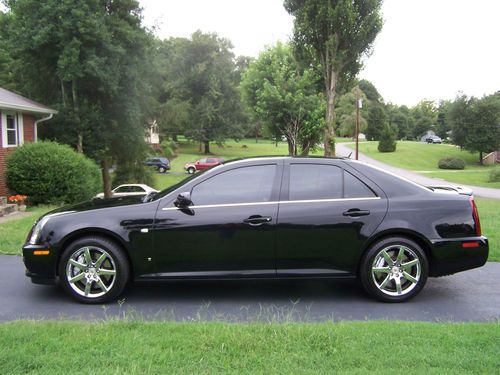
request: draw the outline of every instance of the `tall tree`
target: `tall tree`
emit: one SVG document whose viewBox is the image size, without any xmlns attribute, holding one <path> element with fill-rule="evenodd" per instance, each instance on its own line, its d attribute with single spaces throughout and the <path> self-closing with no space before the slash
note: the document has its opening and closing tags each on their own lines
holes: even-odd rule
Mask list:
<svg viewBox="0 0 500 375">
<path fill-rule="evenodd" d="M 319 67 L 324 83 L 324 91 L 327 104 L 325 118 L 324 150 L 326 156 L 333 156 L 335 152 L 334 136 L 335 118 L 335 105 L 338 92 L 348 89 L 348 84 L 356 75 L 362 67 L 361 59 L 363 55 L 370 53 L 374 40 L 382 27 L 381 6 L 382 0 L 285 0 L 284 5 L 287 11 L 294 16 L 294 42 L 297 54 L 310 63 L 309 65 Z"/>
<path fill-rule="evenodd" d="M 415 106 L 411 108 L 411 114 L 413 119 L 412 136 L 415 139 L 420 140 L 420 138 L 426 131 L 431 130 L 436 130 L 437 116 L 438 111 L 433 101 L 429 100 L 422 100 Z"/>
<path fill-rule="evenodd" d="M 366 134 L 367 140 L 380 140 L 382 136 L 384 129 L 388 127 L 388 122 L 387 115 L 382 105 L 375 105 L 369 110 L 368 120 L 368 124 Z"/>
<path fill-rule="evenodd" d="M 42 6 L 38 0 L 6 0 L 11 19 L 9 25 L 9 43 L 19 76 L 19 90 L 59 109 L 60 113 L 50 130 L 48 137 L 74 145 L 77 150 L 97 159 L 103 167 L 103 181 L 107 195 L 110 189 L 108 166 L 112 160 L 117 160 L 120 165 L 138 165 L 145 152 L 143 109 L 149 88 L 146 78 L 149 62 L 147 51 L 152 37 L 141 25 L 141 10 L 136 0 L 46 0 Z"/>
<path fill-rule="evenodd" d="M 452 128 L 453 139 L 456 144 L 471 152 L 479 152 L 479 161 L 482 165 L 483 154 L 500 149 L 500 94 L 494 94 L 478 99 L 473 97 L 469 98 L 465 96 L 457 98 L 450 108 L 449 117 Z"/>
<path fill-rule="evenodd" d="M 319 140 L 323 126 L 322 121 L 324 114 L 321 95 L 316 92 L 318 77 L 312 69 L 302 69 L 295 59 L 290 46 L 279 43 L 274 47 L 262 52 L 256 61 L 252 62 L 243 76 L 241 86 L 244 98 L 247 104 L 253 111 L 256 117 L 266 125 L 270 133 L 279 136 L 284 135 L 287 140 L 290 155 L 297 155 L 299 148 L 305 156 L 309 151 Z"/>
<path fill-rule="evenodd" d="M 210 142 L 214 141 L 220 143 L 224 142 L 228 137 L 238 139 L 244 135 L 245 130 L 242 124 L 245 123 L 238 88 L 240 71 L 235 61 L 230 41 L 213 34 L 207 34 L 197 31 L 188 39 L 178 39 L 173 41 L 165 69 L 165 80 L 166 106 L 176 103 L 176 109 L 180 114 L 188 112 L 188 121 L 181 121 L 184 135 L 203 144 L 205 153 L 210 153 Z"/>
</svg>

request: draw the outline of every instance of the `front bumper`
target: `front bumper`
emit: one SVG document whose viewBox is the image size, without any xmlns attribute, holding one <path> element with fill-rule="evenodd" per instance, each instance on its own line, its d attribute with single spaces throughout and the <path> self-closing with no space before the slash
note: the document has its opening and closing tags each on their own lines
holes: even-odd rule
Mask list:
<svg viewBox="0 0 500 375">
<path fill-rule="evenodd" d="M 443 276 L 483 266 L 488 259 L 489 249 L 488 239 L 485 236 L 477 237 L 457 238 L 432 240 L 432 257 L 429 275 L 434 277 L 439 276 Z"/>
<path fill-rule="evenodd" d="M 33 245 L 27 244 L 23 246 L 23 259 L 26 269 L 26 276 L 31 278 L 31 281 L 36 284 L 53 284 L 56 280 L 56 255 L 53 250 L 44 245 Z M 49 255 L 35 255 L 37 251 L 43 251 L 45 250 L 49 250 Z"/>
</svg>

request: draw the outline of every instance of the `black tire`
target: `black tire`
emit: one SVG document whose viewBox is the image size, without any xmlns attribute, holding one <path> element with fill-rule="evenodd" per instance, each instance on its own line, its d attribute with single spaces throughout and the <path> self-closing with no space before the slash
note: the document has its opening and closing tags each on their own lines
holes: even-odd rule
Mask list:
<svg viewBox="0 0 500 375">
<path fill-rule="evenodd" d="M 385 302 L 404 302 L 416 296 L 423 289 L 428 277 L 428 261 L 425 253 L 419 245 L 410 239 L 403 237 L 389 237 L 381 240 L 372 245 L 363 256 L 360 264 L 359 273 L 359 277 L 362 285 L 366 292 L 376 299 Z M 383 255 L 388 255 L 392 262 L 392 266 L 389 264 L 388 259 Z M 398 254 L 402 254 L 400 259 Z"/>
<path fill-rule="evenodd" d="M 117 298 L 123 291 L 130 277 L 130 269 L 128 261 L 122 249 L 114 242 L 105 238 L 96 236 L 87 236 L 79 239 L 71 243 L 64 251 L 61 257 L 58 267 L 60 283 L 65 292 L 80 302 L 90 304 L 99 304 L 111 301 Z M 86 251 L 88 249 L 92 265 L 88 266 Z M 98 265 L 98 261 L 101 255 L 105 256 L 102 263 Z M 86 287 L 89 283 L 88 278 L 91 278 L 88 296 Z M 73 282 L 68 281 L 70 278 L 74 279 L 81 278 Z M 94 278 L 98 279 L 103 287 L 99 286 L 99 282 Z M 80 264 L 76 267 L 74 264 Z M 114 275 L 111 273 L 114 269 Z"/>
<path fill-rule="evenodd" d="M 196 170 L 194 167 L 189 167 L 187 170 L 188 173 L 190 174 L 194 174 Z"/>
<path fill-rule="evenodd" d="M 164 167 L 159 167 L 158 169 L 159 173 L 166 173 L 167 169 Z"/>
</svg>

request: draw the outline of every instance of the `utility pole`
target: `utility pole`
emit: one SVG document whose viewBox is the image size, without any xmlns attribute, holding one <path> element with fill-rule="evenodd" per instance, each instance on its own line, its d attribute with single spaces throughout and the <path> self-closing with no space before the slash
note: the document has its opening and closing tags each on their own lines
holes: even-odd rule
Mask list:
<svg viewBox="0 0 500 375">
<path fill-rule="evenodd" d="M 360 97 L 360 90 L 361 89 L 357 88 L 356 93 L 356 121 L 355 138 L 356 142 L 355 151 L 355 160 L 358 160 L 359 154 L 359 140 L 360 120 L 360 108 L 362 108 L 362 101 Z"/>
</svg>

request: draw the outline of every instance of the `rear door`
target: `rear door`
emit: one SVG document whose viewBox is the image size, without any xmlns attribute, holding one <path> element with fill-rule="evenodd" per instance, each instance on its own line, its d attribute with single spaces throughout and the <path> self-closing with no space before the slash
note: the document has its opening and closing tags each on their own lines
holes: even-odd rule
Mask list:
<svg viewBox="0 0 500 375">
<path fill-rule="evenodd" d="M 387 200 L 382 191 L 371 183 L 362 181 L 362 177 L 341 162 L 329 160 L 303 160 L 291 159 L 286 162 L 282 191 L 280 200 L 277 230 L 277 276 L 340 276 L 354 273 L 361 254 L 361 250 L 366 240 L 382 221 L 387 211 Z"/>
</svg>

